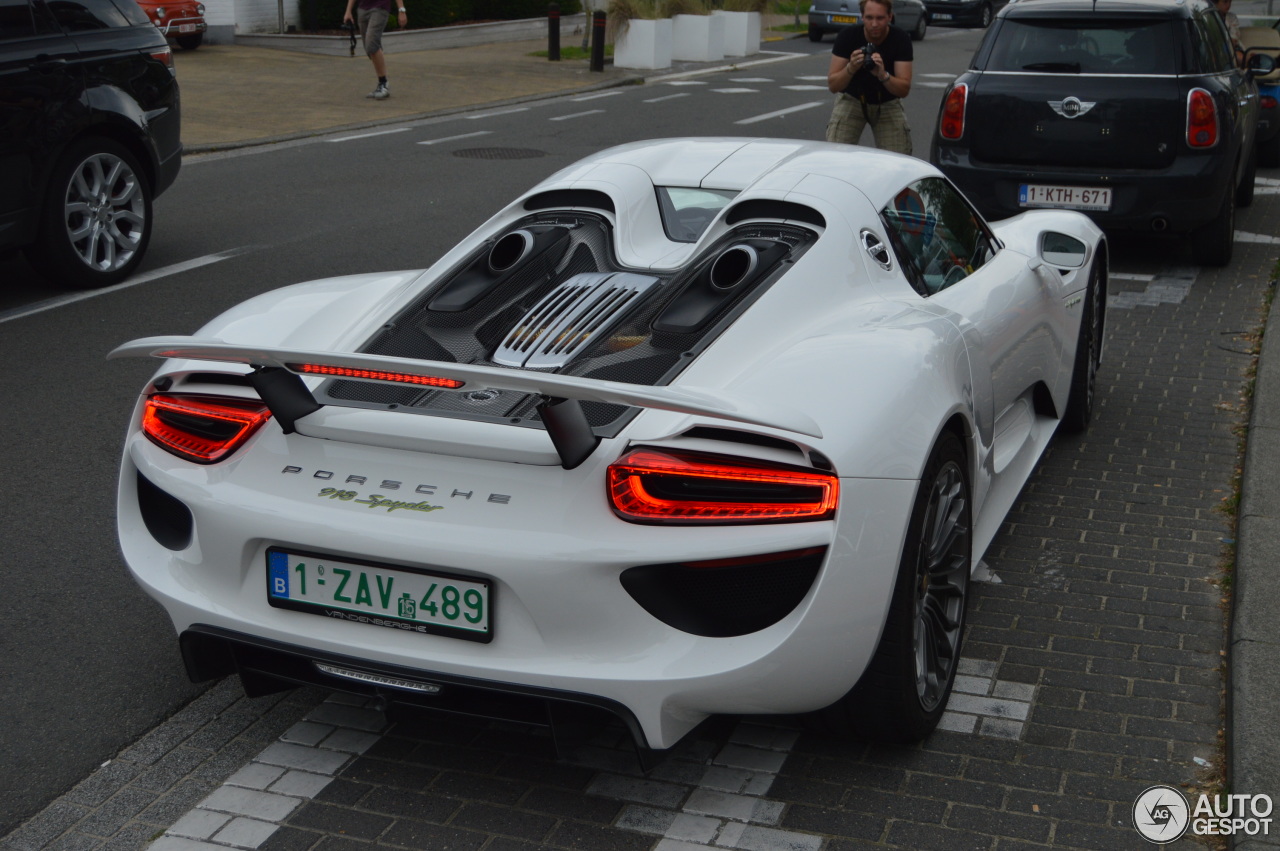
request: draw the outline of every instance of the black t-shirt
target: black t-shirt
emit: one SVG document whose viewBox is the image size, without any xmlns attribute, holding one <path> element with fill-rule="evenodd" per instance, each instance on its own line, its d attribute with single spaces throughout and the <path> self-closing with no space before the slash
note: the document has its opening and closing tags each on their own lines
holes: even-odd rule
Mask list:
<svg viewBox="0 0 1280 851">
<path fill-rule="evenodd" d="M 908 32 L 891 25 L 884 41 L 878 48 L 883 60 L 885 70 L 892 75 L 895 62 L 913 62 L 913 46 Z M 865 68 L 854 74 L 844 92 L 854 97 L 865 97 L 868 103 L 880 104 L 897 98 Z M 837 35 L 832 51 L 833 55 L 846 59 L 850 58 L 854 50 L 861 50 L 868 42 L 863 25 L 845 27 Z"/>
</svg>

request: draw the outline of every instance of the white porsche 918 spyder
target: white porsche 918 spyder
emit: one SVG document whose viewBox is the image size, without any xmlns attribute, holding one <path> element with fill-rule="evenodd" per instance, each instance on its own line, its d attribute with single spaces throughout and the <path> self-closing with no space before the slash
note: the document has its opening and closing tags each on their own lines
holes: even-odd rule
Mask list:
<svg viewBox="0 0 1280 851">
<path fill-rule="evenodd" d="M 768 139 L 698 138 L 624 144 L 567 167 L 516 199 L 427 270 L 347 276 L 291 286 L 241 303 L 189 337 L 152 337 L 124 344 L 110 355 L 166 358 L 141 395 L 126 442 L 118 493 L 119 534 L 129 569 L 174 621 L 189 675 L 197 682 L 237 672 L 251 695 L 305 683 L 487 717 L 551 718 L 568 703 L 604 708 L 622 719 L 644 753 L 668 748 L 710 714 L 811 714 L 829 729 L 908 742 L 936 726 L 956 676 L 971 572 L 1058 427 L 1083 430 L 1090 418 L 1106 308 L 1107 242 L 1083 214 L 1043 209 L 989 225 L 937 169 L 918 159 L 851 146 Z"/>
</svg>

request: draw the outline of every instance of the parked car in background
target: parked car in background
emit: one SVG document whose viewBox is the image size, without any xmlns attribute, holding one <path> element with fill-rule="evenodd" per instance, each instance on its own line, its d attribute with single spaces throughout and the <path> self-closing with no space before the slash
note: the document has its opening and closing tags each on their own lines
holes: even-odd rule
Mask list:
<svg viewBox="0 0 1280 851">
<path fill-rule="evenodd" d="M 169 40 L 185 50 L 196 50 L 202 43 L 208 25 L 204 19 L 205 5 L 194 0 L 137 0 L 138 4 L 147 14 L 155 25 Z"/>
<path fill-rule="evenodd" d="M 1188 236 L 1196 263 L 1225 266 L 1232 256 L 1235 208 L 1252 202 L 1260 105 L 1255 76 L 1275 69 L 1269 56 L 1252 55 L 1253 70 L 1238 68 L 1224 22 L 1208 0 L 1020 0 L 1002 10 L 977 51 L 968 70 L 956 79 L 942 101 L 929 156 L 989 218 L 1005 218 L 1035 208 L 1078 209 L 1106 228 Z"/>
<path fill-rule="evenodd" d="M 931 22 L 939 24 L 954 24 L 964 26 L 987 28 L 998 11 L 1008 0 L 924 0 Z"/>
<path fill-rule="evenodd" d="M 172 49 L 133 0 L 0 0 L 0 250 L 23 248 L 30 262 L 56 285 L 89 289 L 115 283 L 130 274 L 142 260 L 152 232 L 152 200 L 173 183 L 181 164 L 179 88 L 173 70 Z"/>
<path fill-rule="evenodd" d="M 1270 167 L 1280 166 L 1280 68 L 1257 77 L 1260 108 L 1257 144 L 1259 165 Z M 1280 29 L 1262 27 L 1243 27 L 1240 31 L 1241 43 L 1248 53 L 1265 53 L 1275 59 L 1280 59 Z M 1280 27 L 1280 20 L 1275 26 Z"/>
<path fill-rule="evenodd" d="M 836 33 L 848 26 L 861 24 L 862 18 L 858 0 L 813 0 L 809 13 L 808 37 L 810 41 L 819 42 L 825 35 Z M 921 40 L 926 36 L 928 16 L 923 0 L 893 0 L 893 25 L 908 32 L 913 40 Z"/>
</svg>

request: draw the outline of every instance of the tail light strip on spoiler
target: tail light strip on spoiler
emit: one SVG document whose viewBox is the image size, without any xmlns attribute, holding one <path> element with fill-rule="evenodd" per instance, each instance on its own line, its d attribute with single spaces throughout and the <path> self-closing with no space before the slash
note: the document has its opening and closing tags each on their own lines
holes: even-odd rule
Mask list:
<svg viewBox="0 0 1280 851">
<path fill-rule="evenodd" d="M 254 369 L 248 378 L 285 432 L 307 432 L 298 422 L 321 407 L 300 377 L 304 375 L 340 375 L 351 380 L 391 384 L 425 384 L 463 391 L 482 387 L 545 396 L 538 410 L 566 470 L 574 468 L 589 456 L 600 440 L 592 432 L 577 402 L 591 401 L 701 415 L 784 430 L 820 439 L 822 432 L 814 420 L 801 412 L 741 399 L 702 388 L 651 387 L 572 376 L 466 364 L 418 360 L 368 354 L 313 351 L 229 344 L 219 340 L 180 336 L 142 338 L 116 347 L 107 358 L 148 356 L 244 364 Z"/>
</svg>

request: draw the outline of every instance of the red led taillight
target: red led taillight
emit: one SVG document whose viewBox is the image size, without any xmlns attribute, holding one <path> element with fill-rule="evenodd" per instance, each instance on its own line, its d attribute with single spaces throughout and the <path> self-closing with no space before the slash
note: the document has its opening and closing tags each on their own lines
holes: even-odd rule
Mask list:
<svg viewBox="0 0 1280 851">
<path fill-rule="evenodd" d="M 435 376 L 423 376 L 393 372 L 308 364 L 290 364 L 290 369 L 303 373 L 310 374 L 388 381 L 452 389 L 461 388 L 466 382 Z"/>
<path fill-rule="evenodd" d="M 173 454 L 196 463 L 211 464 L 222 460 L 244 444 L 271 416 L 265 405 L 255 401 L 203 396 L 180 396 L 156 394 L 145 401 L 141 430 L 152 441 Z"/>
<path fill-rule="evenodd" d="M 957 140 L 961 138 L 964 132 L 965 116 L 967 101 L 967 84 L 962 83 L 953 87 L 948 93 L 945 99 L 941 115 L 939 132 L 944 139 Z"/>
<path fill-rule="evenodd" d="M 641 447 L 630 452 L 608 467 L 609 500 L 615 512 L 626 521 L 645 523 L 742 523 L 823 520 L 834 516 L 840 486 L 836 474 L 800 467 L 717 455 Z"/>
<path fill-rule="evenodd" d="M 1272 109 L 1276 108 L 1278 100 L 1275 97 L 1267 95 L 1260 96 L 1260 104 L 1263 109 Z"/>
<path fill-rule="evenodd" d="M 1205 89 L 1192 89 L 1188 97 L 1187 122 L 1187 131 L 1186 136 L 1188 145 L 1193 148 L 1209 148 L 1217 144 L 1219 132 L 1217 111 L 1212 96 Z"/>
</svg>

